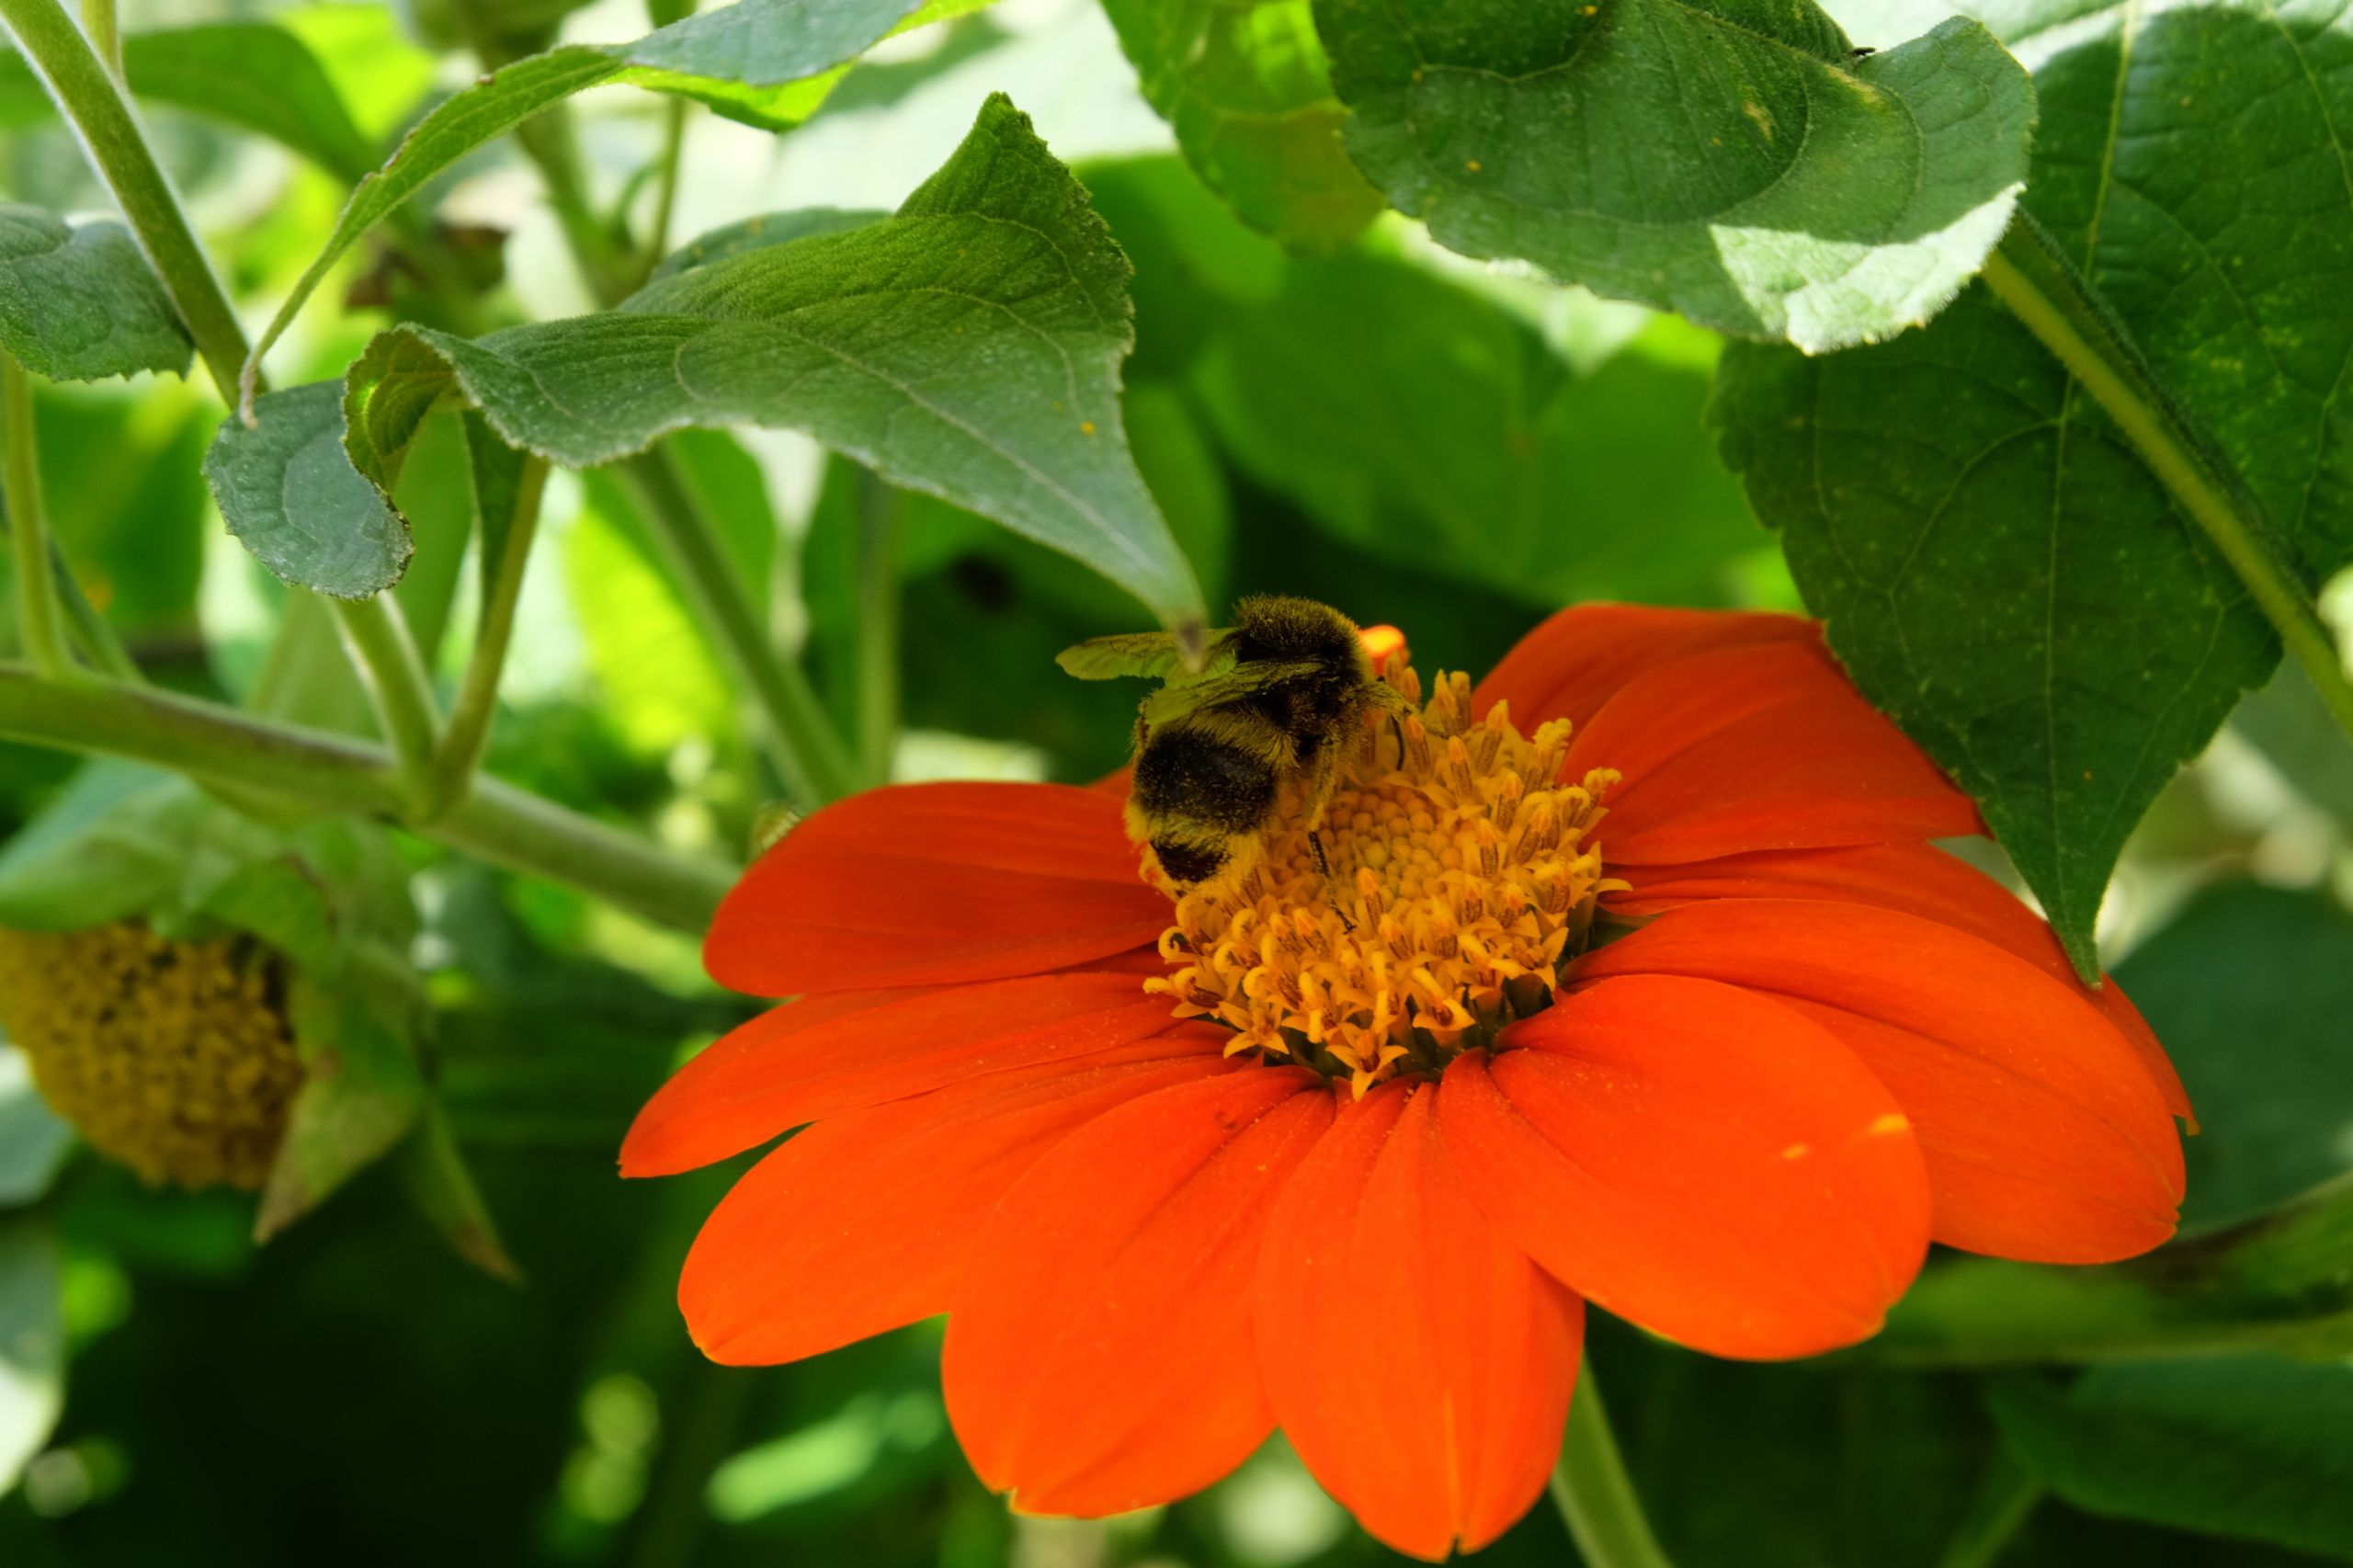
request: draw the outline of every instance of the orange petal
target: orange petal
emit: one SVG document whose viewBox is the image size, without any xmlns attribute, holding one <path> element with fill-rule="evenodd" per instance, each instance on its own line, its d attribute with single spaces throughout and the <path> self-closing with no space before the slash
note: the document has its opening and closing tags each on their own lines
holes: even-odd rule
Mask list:
<svg viewBox="0 0 2353 1568">
<path fill-rule="evenodd" d="M 1653 667 L 1624 686 L 1573 739 L 1563 776 L 1573 779 L 1592 767 L 1614 768 L 1623 778 L 1608 794 L 1601 840 L 1605 861 L 1614 868 L 1700 859 L 1746 851 L 1958 836 L 1983 831 L 1975 807 L 1893 723 L 1866 704 L 1826 653 L 1807 642 L 1787 641 L 1701 653 Z"/>
<path fill-rule="evenodd" d="M 1554 614 L 1518 643 L 1474 690 L 1473 710 L 1481 717 L 1496 699 L 1508 699 L 1515 720 L 1525 733 L 1545 720 L 1566 716 L 1581 728 L 1628 682 L 1656 665 L 1711 649 L 1783 642 L 1819 646 L 1819 624 L 1802 617 L 1771 613 L 1709 611 L 1597 602 L 1579 605 Z"/>
<path fill-rule="evenodd" d="M 2130 1040 L 2075 988 L 2006 950 L 1937 922 L 1861 904 L 1804 900 L 1723 900 L 1677 909 L 1577 961 L 1574 981 L 1650 972 L 1704 977 L 1765 993 L 1804 1012 L 1847 1044 L 1893 1091 L 1915 1126 L 1935 1192 L 1934 1239 L 1959 1248 L 2038 1261 L 2095 1263 L 2140 1254 L 2171 1235 L 2183 1187 L 2182 1153 L 2168 1106 Z"/>
<path fill-rule="evenodd" d="M 778 996 L 870 987 L 949 983 L 999 979 L 1072 966 L 1154 941 L 1170 921 L 1169 901 L 1139 881 L 1137 856 L 1126 838 L 1120 801 L 1097 790 L 1043 784 L 944 783 L 880 789 L 828 806 L 796 826 L 749 869 L 724 901 L 705 943 L 705 966 L 719 983 L 747 994 Z"/>
<path fill-rule="evenodd" d="M 982 1226 L 951 1312 L 942 1369 L 949 1412 L 975 1471 L 1025 1512 L 1100 1516 L 1166 1502 L 1211 1484 L 1244 1460 L 1272 1430 L 1253 1344 L 1251 1282 L 1267 1219 L 1290 1174 L 1331 1121 L 1333 1096 L 1303 1070 L 1254 1067 L 1128 1103 L 1072 1135 L 1032 1167 Z"/>
<path fill-rule="evenodd" d="M 1932 845 L 1889 844 L 1830 849 L 1762 852 L 1679 866 L 1627 869 L 1632 891 L 1604 899 L 1614 912 L 1638 916 L 1717 898 L 1800 898 L 1837 900 L 1875 905 L 1940 922 L 2012 952 L 2072 987 L 2100 1009 L 2132 1046 L 2177 1117 L 2192 1118 L 2192 1108 L 2177 1072 L 2148 1026 L 2111 977 L 2097 992 L 2081 986 L 2063 947 L 2048 924 L 1996 881 Z"/>
<path fill-rule="evenodd" d="M 805 1357 L 947 1311 L 981 1222 L 1017 1179 L 1063 1138 L 1109 1109 L 1159 1089 L 1229 1071 L 1214 1038 L 1163 1037 L 1165 1058 L 1108 1066 L 1053 1066 L 1010 1073 L 826 1119 L 771 1153 L 740 1180 L 708 1219 L 687 1258 L 677 1297 L 695 1341 L 713 1360 L 738 1365 L 772 1364 Z"/>
<path fill-rule="evenodd" d="M 1448 1152 L 1496 1226 L 1547 1270 L 1591 1301 L 1652 1331 L 1715 1355 L 1761 1358 L 1810 1355 L 1866 1338 L 1916 1272 L 1927 1245 L 1930 1194 L 1919 1151 L 1893 1095 L 1838 1042 L 1792 1010 L 1730 987 L 1666 977 L 1645 977 L 1581 989 L 1506 1035 L 1509 1050 L 1456 1059 L 1444 1078 L 1438 1109 Z"/>
<path fill-rule="evenodd" d="M 1261 1252 L 1256 1297 L 1258 1357 L 1277 1417 L 1311 1472 L 1374 1536 L 1395 1550 L 1432 1561 L 1483 1547 L 1511 1527 L 1543 1492 L 1558 1452 L 1582 1338 L 1582 1303 L 1497 1233 L 1481 1213 L 1439 1146 L 1436 1085 L 1383 1087 L 1340 1115 L 1286 1190 Z"/>
<path fill-rule="evenodd" d="M 951 1083 L 1051 1061 L 1074 1061 L 1128 1047 L 1176 1028 L 1166 998 L 1147 995 L 1132 972 L 1078 971 L 963 986 L 818 997 L 781 1006 L 733 1030 L 683 1066 L 640 1111 L 623 1144 L 620 1171 L 631 1177 L 673 1174 L 741 1153 L 810 1120 L 939 1088 Z"/>
</svg>

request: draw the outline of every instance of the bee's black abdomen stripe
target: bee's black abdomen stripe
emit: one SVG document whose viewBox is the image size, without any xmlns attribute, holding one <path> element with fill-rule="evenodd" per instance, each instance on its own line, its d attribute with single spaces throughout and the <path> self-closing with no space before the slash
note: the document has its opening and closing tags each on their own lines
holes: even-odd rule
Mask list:
<svg viewBox="0 0 2353 1568">
<path fill-rule="evenodd" d="M 1222 847 L 1208 847 L 1154 839 L 1151 846 L 1164 871 L 1177 883 L 1188 885 L 1206 881 L 1216 875 L 1228 860 L 1228 855 Z"/>
<path fill-rule="evenodd" d="M 1217 737 L 1176 727 L 1156 731 L 1137 759 L 1132 787 L 1133 801 L 1149 816 L 1165 816 L 1231 833 L 1248 831 L 1263 821 L 1274 803 L 1279 778 L 1270 764 Z"/>
</svg>

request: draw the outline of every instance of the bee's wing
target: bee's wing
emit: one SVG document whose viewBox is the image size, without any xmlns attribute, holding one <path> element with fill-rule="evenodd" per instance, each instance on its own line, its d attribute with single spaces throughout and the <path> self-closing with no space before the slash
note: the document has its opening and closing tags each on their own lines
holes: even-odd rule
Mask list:
<svg viewBox="0 0 2353 1568">
<path fill-rule="evenodd" d="M 1145 701 L 1142 710 L 1146 723 L 1154 726 L 1172 722 L 1201 709 L 1240 699 L 1283 682 L 1318 674 L 1324 666 L 1318 662 L 1255 660 L 1219 668 L 1213 665 L 1210 672 L 1198 676 L 1173 678 Z"/>
<path fill-rule="evenodd" d="M 1065 672 L 1080 679 L 1099 680 L 1131 676 L 1165 679 L 1181 676 L 1186 673 L 1182 653 L 1173 634 L 1167 631 L 1106 636 L 1081 642 L 1056 654 L 1057 662 Z M 1208 652 L 1212 658 L 1230 631 L 1209 632 Z"/>
</svg>

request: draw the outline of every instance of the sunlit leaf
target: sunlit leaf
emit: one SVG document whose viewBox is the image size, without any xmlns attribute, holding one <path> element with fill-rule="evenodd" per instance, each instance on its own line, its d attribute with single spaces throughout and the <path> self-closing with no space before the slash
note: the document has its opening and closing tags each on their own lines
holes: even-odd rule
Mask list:
<svg viewBox="0 0 2353 1568">
<path fill-rule="evenodd" d="M 1780 350 L 1741 349 L 1725 358 L 1720 408 L 1726 452 L 1763 518 L 1781 530 L 1793 574 L 1859 684 L 1975 796 L 2082 968 L 2094 968 L 2091 928 L 2117 853 L 2156 792 L 2275 662 L 2271 635 L 2228 569 L 2171 513 L 2166 494 L 2090 399 L 2014 319 L 1977 290 L 1925 332 L 1881 347 L 1810 361 Z M 2336 391 L 2353 360 L 2353 317 L 2323 303 L 2353 287 L 2353 204 L 2342 127 L 2353 121 L 2353 74 L 2313 69 L 2306 51 L 2346 47 L 2341 8 L 2212 6 L 2086 13 L 2059 0 L 2039 0 L 2006 17 L 2002 28 L 2033 66 L 2043 108 L 2028 203 L 2149 355 L 2164 381 L 2234 462 L 2275 527 L 2322 573 L 2353 555 L 2353 451 Z"/>
<path fill-rule="evenodd" d="M 1199 589 L 1128 453 L 1120 407 L 1120 364 L 1132 343 L 1127 264 L 1076 184 L 1006 99 L 992 98 L 958 153 L 888 221 L 734 255 L 658 280 L 609 313 L 508 329 L 474 341 L 413 326 L 382 334 L 352 374 L 350 454 L 371 475 L 392 466 L 425 410 L 454 384 L 509 442 L 576 467 L 611 461 L 680 426 L 751 423 L 800 428 L 908 488 L 937 494 L 1086 562 L 1172 622 L 1201 614 Z"/>
<path fill-rule="evenodd" d="M 1974 273 L 2006 225 L 2025 171 L 2035 96 L 2024 74 L 1983 26 L 1956 19 L 1913 41 L 1857 60 L 1840 29 L 1808 0 L 1779 6 L 1659 0 L 1319 0 L 1315 13 L 1340 98 L 1350 107 L 1347 145 L 1376 186 L 1444 244 L 1472 256 L 1519 258 L 1603 294 L 1676 310 L 1707 326 L 1819 351 L 1884 338 L 1933 316 Z"/>
<path fill-rule="evenodd" d="M 877 210 L 810 208 L 754 216 L 706 232 L 675 250 L 656 267 L 650 279 L 655 281 L 747 252 L 816 235 L 850 230 L 887 218 L 890 214 Z"/>
<path fill-rule="evenodd" d="M 17 203 L 0 203 L 0 345 L 30 371 L 52 381 L 87 381 L 154 370 L 185 374 L 192 359 L 191 341 L 130 232 L 118 222 L 102 219 L 72 225 L 40 209 Z"/>
<path fill-rule="evenodd" d="M 412 130 L 384 165 L 360 181 L 327 243 L 256 343 L 247 379 L 337 259 L 361 236 L 459 158 L 577 92 L 615 79 L 695 97 L 738 115 L 754 113 L 751 91 L 804 80 L 849 61 L 923 9 L 919 0 L 738 0 L 731 5 L 665 26 L 632 43 L 608 46 L 566 45 L 506 64 L 439 104 Z"/>
</svg>

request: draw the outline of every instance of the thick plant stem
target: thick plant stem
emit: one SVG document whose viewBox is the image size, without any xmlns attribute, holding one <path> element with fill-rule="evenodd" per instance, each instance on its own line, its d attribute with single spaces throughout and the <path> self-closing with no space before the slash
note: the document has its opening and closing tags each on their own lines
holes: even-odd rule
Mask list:
<svg viewBox="0 0 2353 1568">
<path fill-rule="evenodd" d="M 510 642 L 550 465 L 544 459 L 530 455 L 524 460 L 517 504 L 497 561 L 492 566 L 486 581 L 479 635 L 445 734 L 434 761 L 426 805 L 427 815 L 437 815 L 462 800 L 475 778 L 487 747 L 497 702 L 498 687 Z"/>
<path fill-rule="evenodd" d="M 2341 729 L 2353 737 L 2353 687 L 2333 634 L 2321 619 L 2297 570 L 2224 460 L 2186 418 L 2136 347 L 2038 223 L 2021 211 L 1986 263 L 1984 280 L 2113 418 L 2187 517 L 2211 539 L 2316 688 Z"/>
<path fill-rule="evenodd" d="M 81 6 L 84 27 L 95 51 L 109 71 L 119 78 L 122 75 L 121 43 L 115 0 L 83 0 Z"/>
<path fill-rule="evenodd" d="M 890 780 L 898 734 L 900 709 L 900 602 L 896 553 L 896 535 L 901 505 L 899 493 L 879 475 L 862 469 L 859 475 L 858 550 L 858 656 L 857 681 L 860 769 L 870 785 L 881 785 Z"/>
<path fill-rule="evenodd" d="M 385 594 L 366 600 L 332 600 L 337 629 L 369 694 L 372 707 L 395 758 L 404 808 L 420 809 L 429 790 L 428 780 L 439 745 L 439 726 L 430 679 L 397 601 Z"/>
<path fill-rule="evenodd" d="M 313 809 L 404 822 L 398 766 L 385 748 L 334 734 L 277 724 L 229 708 L 162 691 L 93 680 L 63 684 L 41 679 L 22 666 L 0 664 L 0 735 L 64 750 L 120 756 L 183 772 L 205 781 Z M 422 835 L 505 868 L 574 887 L 655 922 L 688 933 L 704 930 L 733 878 L 722 867 L 681 859 L 631 835 L 494 779 L 483 779 L 465 801 L 439 820 L 416 828 Z"/>
<path fill-rule="evenodd" d="M 10 535 L 20 638 L 28 662 L 44 676 L 56 679 L 73 670 L 60 630 L 58 599 L 51 567 L 49 533 L 39 472 L 29 378 L 11 354 L 0 351 L 0 424 L 5 424 L 5 438 L 0 440 L 0 504 L 5 504 Z"/>
<path fill-rule="evenodd" d="M 1652 1531 L 1620 1455 L 1588 1360 L 1582 1368 L 1572 1400 L 1562 1451 L 1551 1484 L 1552 1494 L 1587 1568 L 1672 1568 Z"/>
<path fill-rule="evenodd" d="M 235 406 L 239 371 L 245 355 L 245 336 L 228 299 L 136 121 L 122 88 L 57 0 L 0 0 L 0 13 L 68 121 L 73 125 L 182 319 L 223 401 Z"/>
<path fill-rule="evenodd" d="M 818 698 L 797 665 L 780 658 L 710 522 L 665 450 L 658 447 L 623 462 L 615 471 L 636 500 L 644 521 L 664 553 L 699 622 L 710 629 L 719 651 L 755 696 L 766 721 L 771 756 L 795 805 L 811 811 L 858 788 L 856 766 L 828 721 Z"/>
</svg>

